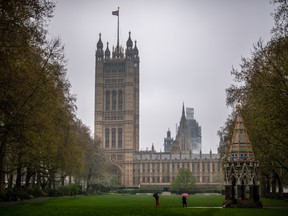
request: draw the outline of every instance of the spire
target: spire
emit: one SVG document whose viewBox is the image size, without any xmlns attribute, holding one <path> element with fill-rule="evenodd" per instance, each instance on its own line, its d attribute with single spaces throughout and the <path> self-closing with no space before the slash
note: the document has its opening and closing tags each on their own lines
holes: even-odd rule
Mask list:
<svg viewBox="0 0 288 216">
<path fill-rule="evenodd" d="M 99 39 L 97 43 L 97 49 L 103 49 L 103 44 L 101 38 L 101 33 L 99 33 Z"/>
<path fill-rule="evenodd" d="M 182 117 L 185 117 L 185 110 L 184 103 L 183 101 L 182 113 Z"/>
<path fill-rule="evenodd" d="M 133 43 L 131 39 L 131 33 L 129 30 L 129 37 L 126 43 L 127 48 L 131 48 L 132 50 L 133 44 Z"/>
<path fill-rule="evenodd" d="M 109 59 L 110 57 L 110 51 L 108 45 L 109 47 L 109 43 L 107 41 L 107 46 L 105 52 L 105 59 Z"/>
<path fill-rule="evenodd" d="M 126 50 L 126 58 L 131 59 L 133 55 L 133 43 L 131 39 L 131 33 L 129 30 L 129 37 L 126 43 L 126 47 L 127 45 Z"/>
<path fill-rule="evenodd" d="M 253 149 L 248 136 L 246 128 L 244 124 L 242 116 L 240 112 L 240 108 L 238 106 L 237 109 L 237 113 L 235 126 L 233 131 L 232 140 L 231 139 L 228 155 L 228 161 L 243 160 L 254 161 L 255 159 Z"/>
<path fill-rule="evenodd" d="M 99 35 L 99 39 L 97 43 L 96 58 L 97 61 L 99 61 L 103 60 L 103 54 L 104 56 L 103 51 L 103 44 L 101 38 L 101 32 Z"/>
<path fill-rule="evenodd" d="M 170 138 L 171 136 L 171 132 L 169 128 L 168 129 L 167 134 L 167 138 Z"/>
<path fill-rule="evenodd" d="M 183 101 L 182 114 L 180 122 L 180 128 L 182 126 L 183 128 L 184 124 L 186 124 L 186 120 L 185 111 L 184 103 Z"/>
<path fill-rule="evenodd" d="M 136 58 L 138 57 L 139 53 L 137 46 L 137 42 L 135 39 L 135 45 L 133 51 L 133 57 Z"/>
</svg>

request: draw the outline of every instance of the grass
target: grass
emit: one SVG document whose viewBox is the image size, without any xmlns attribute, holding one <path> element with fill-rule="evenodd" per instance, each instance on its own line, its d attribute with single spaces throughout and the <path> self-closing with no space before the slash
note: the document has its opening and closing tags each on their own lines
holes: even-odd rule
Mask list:
<svg viewBox="0 0 288 216">
<path fill-rule="evenodd" d="M 188 206 L 192 207 L 201 206 L 206 206 L 206 208 L 182 208 L 180 196 L 160 196 L 160 208 L 155 208 L 154 199 L 152 196 L 142 195 L 97 195 L 93 196 L 64 197 L 52 198 L 42 202 L 24 202 L 14 205 L 0 206 L 0 215 L 3 216 L 9 215 L 34 216 L 38 215 L 45 216 L 67 216 L 79 216 L 83 215 L 88 216 L 92 215 L 111 216 L 133 215 L 134 216 L 148 216 L 171 215 L 176 216 L 184 215 L 227 216 L 240 216 L 249 214 L 255 216 L 271 216 L 286 215 L 288 210 L 288 205 L 287 201 L 279 200 L 262 199 L 264 207 L 263 209 L 247 209 L 210 208 L 213 207 L 221 207 L 224 199 L 224 196 L 200 195 L 193 195 L 188 198 Z M 271 208 L 270 206 L 282 206 L 287 208 Z M 269 205 L 270 208 L 265 208 L 265 205 Z"/>
</svg>

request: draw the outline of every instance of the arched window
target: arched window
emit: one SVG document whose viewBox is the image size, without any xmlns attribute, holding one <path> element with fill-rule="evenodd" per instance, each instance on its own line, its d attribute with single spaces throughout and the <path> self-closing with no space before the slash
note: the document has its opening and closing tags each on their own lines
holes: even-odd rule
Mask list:
<svg viewBox="0 0 288 216">
<path fill-rule="evenodd" d="M 112 91 L 112 110 L 116 110 L 116 91 Z"/>
<path fill-rule="evenodd" d="M 105 131 L 105 148 L 109 148 L 109 128 L 106 128 Z"/>
<path fill-rule="evenodd" d="M 112 148 L 115 148 L 116 146 L 116 129 L 114 128 L 112 128 Z"/>
<path fill-rule="evenodd" d="M 118 148 L 122 148 L 122 128 L 118 128 Z"/>
<path fill-rule="evenodd" d="M 106 91 L 106 103 L 105 107 L 108 112 L 110 109 L 110 92 L 108 91 Z"/>
<path fill-rule="evenodd" d="M 122 110 L 123 102 L 123 95 L 121 90 L 119 90 L 118 95 L 118 110 Z"/>
</svg>

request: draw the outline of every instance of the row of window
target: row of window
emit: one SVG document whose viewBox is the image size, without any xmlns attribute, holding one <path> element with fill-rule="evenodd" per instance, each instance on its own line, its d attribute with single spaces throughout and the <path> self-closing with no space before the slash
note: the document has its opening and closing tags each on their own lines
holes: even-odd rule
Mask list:
<svg viewBox="0 0 288 216">
<path fill-rule="evenodd" d="M 109 116 L 111 115 L 105 115 L 105 118 L 103 119 L 108 120 L 124 120 L 124 119 L 123 115 L 117 115 L 119 116 L 113 115 Z"/>
<path fill-rule="evenodd" d="M 253 154 L 241 153 L 240 154 L 240 158 L 244 158 L 242 157 L 247 158 L 249 156 L 250 157 L 254 157 L 254 155 Z M 235 153 L 231 155 L 233 157 L 231 158 L 238 157 L 238 155 L 239 154 Z"/>
<path fill-rule="evenodd" d="M 139 185 L 141 183 L 165 183 L 169 183 L 175 179 L 175 177 L 170 178 L 170 176 L 163 176 L 162 179 L 162 181 L 160 182 L 160 177 L 133 177 L 133 182 L 135 185 Z M 203 176 L 202 179 L 202 183 L 209 183 L 210 181 L 210 177 L 208 176 Z M 200 181 L 200 177 L 198 176 L 195 177 L 196 183 L 199 183 Z M 140 181 L 141 180 L 143 181 Z"/>
<path fill-rule="evenodd" d="M 107 111 L 111 111 L 109 110 L 115 111 L 116 109 L 121 110 L 123 109 L 123 94 L 122 90 L 116 91 L 117 90 L 113 90 L 111 91 L 107 90 L 105 93 L 105 110 Z"/>
<path fill-rule="evenodd" d="M 150 170 L 153 172 L 159 172 L 160 168 L 160 164 L 158 163 L 153 164 L 152 162 L 151 167 L 149 163 L 143 164 L 142 165 L 142 172 L 150 172 Z M 198 163 L 192 163 L 192 172 L 199 172 L 200 170 L 200 164 Z M 170 168 L 170 164 L 168 163 L 163 163 L 162 166 L 162 172 L 169 172 Z M 202 172 L 208 171 L 209 173 L 210 171 L 210 163 L 203 163 L 202 166 Z M 220 169 L 220 164 L 218 163 L 212 163 L 212 172 L 214 172 L 217 170 L 219 173 Z M 172 171 L 173 173 L 176 169 L 177 171 L 180 167 L 180 164 L 178 163 L 174 164 L 174 163 L 171 164 Z M 134 164 L 134 171 L 136 171 L 140 172 L 140 164 Z M 183 163 L 182 166 L 184 168 L 189 168 L 189 164 L 187 163 Z"/>
<path fill-rule="evenodd" d="M 114 153 L 112 156 L 111 154 L 111 160 L 122 160 L 122 155 L 117 155 L 117 157 Z"/>
<path fill-rule="evenodd" d="M 105 62 L 104 65 L 103 69 L 104 73 L 115 73 L 124 72 L 125 70 L 126 65 L 125 63 L 127 62 L 122 61 L 124 62 Z"/>
<path fill-rule="evenodd" d="M 122 148 L 122 128 L 118 128 L 116 132 L 116 128 L 111 128 L 113 129 L 106 128 L 105 131 L 105 148 Z M 116 133 L 117 131 L 117 135 Z"/>
</svg>

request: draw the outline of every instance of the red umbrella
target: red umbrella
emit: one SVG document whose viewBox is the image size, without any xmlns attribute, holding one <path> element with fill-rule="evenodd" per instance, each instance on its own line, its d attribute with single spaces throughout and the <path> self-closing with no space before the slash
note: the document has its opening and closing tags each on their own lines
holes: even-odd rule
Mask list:
<svg viewBox="0 0 288 216">
<path fill-rule="evenodd" d="M 187 193 L 182 193 L 181 197 L 182 196 L 187 197 L 190 195 Z"/>
</svg>

